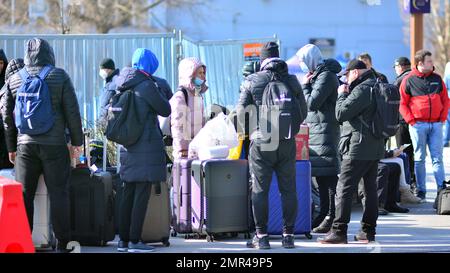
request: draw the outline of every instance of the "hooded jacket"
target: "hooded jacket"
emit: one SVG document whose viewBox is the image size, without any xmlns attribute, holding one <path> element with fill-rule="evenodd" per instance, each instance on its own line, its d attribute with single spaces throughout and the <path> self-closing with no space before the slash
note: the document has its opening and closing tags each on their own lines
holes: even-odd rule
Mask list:
<svg viewBox="0 0 450 273">
<path fill-rule="evenodd" d="M 443 122 L 447 120 L 448 106 L 448 96 L 446 87 L 441 77 L 437 74 L 433 72 L 423 73 L 414 68 L 402 82 L 400 89 L 401 98 L 400 105 L 400 112 L 404 119 L 408 124 L 413 125 L 417 122 Z"/>
<path fill-rule="evenodd" d="M 121 162 L 120 175 L 122 180 L 126 182 L 160 182 L 166 180 L 166 159 L 165 148 L 159 128 L 157 117 L 159 115 L 166 117 L 170 115 L 171 111 L 169 103 L 163 94 L 159 92 L 154 82 L 147 72 L 153 70 L 139 70 L 135 68 L 126 67 L 121 72 L 118 79 L 118 91 L 122 91 L 131 89 L 135 92 L 136 98 L 136 107 L 138 114 L 146 120 L 143 133 L 136 143 L 121 149 Z M 148 59 L 144 57 L 139 61 L 145 64 Z"/>
<path fill-rule="evenodd" d="M 375 138 L 367 127 L 361 121 L 361 117 L 367 125 L 372 121 L 376 110 L 376 101 L 370 97 L 371 88 L 376 84 L 376 76 L 370 69 L 361 75 L 349 86 L 350 93 L 342 93 L 338 95 L 338 99 L 336 105 L 336 117 L 338 122 L 342 123 L 341 134 L 339 145 L 339 150 L 344 160 L 378 160 L 384 158 L 384 139 Z"/>
<path fill-rule="evenodd" d="M 52 105 L 55 115 L 55 122 L 53 127 L 46 133 L 32 136 L 24 134 L 17 135 L 13 114 L 15 103 L 16 93 L 18 89 L 22 84 L 22 79 L 19 73 L 12 75 L 5 84 L 6 88 L 5 94 L 2 99 L 2 113 L 6 134 L 7 147 L 9 152 L 15 152 L 18 144 L 62 145 L 67 145 L 65 130 L 67 128 L 70 133 L 70 141 L 73 146 L 81 146 L 83 143 L 83 137 L 81 119 L 79 107 L 77 99 L 73 85 L 69 76 L 63 69 L 54 67 L 50 72 L 45 80 L 48 86 L 51 97 Z M 55 62 L 53 50 L 46 40 L 35 38 L 27 42 L 25 61 L 25 68 L 31 76 L 38 75 L 44 65 L 49 65 L 55 66 Z"/>
<path fill-rule="evenodd" d="M 200 67 L 204 68 L 206 73 L 206 67 L 198 58 L 186 58 L 181 61 L 179 65 L 179 85 L 178 89 L 170 100 L 171 110 L 172 108 L 171 123 L 171 129 L 173 141 L 173 157 L 177 159 L 182 157 L 182 153 L 186 153 L 192 140 L 198 133 L 205 123 L 204 106 L 204 101 L 203 94 L 207 91 L 208 87 L 206 86 L 205 81 L 197 91 L 193 81 L 196 72 Z M 179 90 L 184 89 L 187 91 L 187 106 L 184 93 Z"/>
<path fill-rule="evenodd" d="M 238 117 L 244 117 L 246 111 L 246 107 L 252 105 L 256 106 L 256 111 L 259 111 L 259 106 L 261 106 L 263 94 L 266 86 L 270 82 L 273 73 L 278 73 L 283 78 L 287 79 L 286 83 L 290 86 L 292 91 L 297 98 L 302 117 L 300 122 L 303 122 L 307 114 L 307 109 L 302 89 L 296 77 L 296 76 L 288 74 L 288 68 L 286 62 L 278 58 L 272 58 L 264 61 L 262 65 L 261 71 L 246 77 L 240 88 L 241 89 L 239 103 L 238 101 L 237 112 Z M 252 136 L 258 128 L 250 128 L 250 134 L 252 139 L 255 139 Z M 250 119 L 251 121 L 254 115 L 258 116 L 260 114 L 249 111 Z M 243 119 L 239 119 L 239 122 L 242 129 L 246 125 L 241 123 Z M 259 124 L 259 120 L 257 120 L 257 124 Z"/>
<path fill-rule="evenodd" d="M 0 49 L 0 60 L 4 61 L 3 62 L 3 67 L 0 72 L 0 89 L 2 88 L 5 83 L 5 80 L 6 68 L 8 64 L 8 61 L 6 55 L 3 50 L 4 49 Z"/>
<path fill-rule="evenodd" d="M 319 48 L 316 46 L 312 44 L 308 44 L 303 47 L 297 51 L 296 55 L 298 58 L 299 64 L 304 73 L 312 72 L 315 71 L 318 66 L 323 62 L 323 58 Z"/>
<path fill-rule="evenodd" d="M 342 68 L 340 64 L 334 59 L 326 59 L 323 63 L 319 64 L 314 70 L 310 83 L 303 85 L 302 86 L 308 108 L 308 115 L 305 121 L 308 125 L 310 129 L 309 134 L 310 160 L 312 165 L 312 176 L 330 176 L 339 174 L 339 160 L 338 145 L 340 133 L 339 124 L 336 119 L 335 111 L 337 96 L 337 90 L 339 86 L 339 81 L 336 74 L 340 72 Z"/>
</svg>

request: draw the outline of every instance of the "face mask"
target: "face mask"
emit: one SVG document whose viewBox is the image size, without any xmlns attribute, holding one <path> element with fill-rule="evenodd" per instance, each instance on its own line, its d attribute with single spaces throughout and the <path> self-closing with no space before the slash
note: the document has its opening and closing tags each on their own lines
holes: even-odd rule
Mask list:
<svg viewBox="0 0 450 273">
<path fill-rule="evenodd" d="M 197 86 L 201 86 L 205 81 L 196 77 L 194 80 L 194 85 Z"/>
<path fill-rule="evenodd" d="M 108 76 L 108 73 L 104 70 L 100 70 L 99 72 L 99 76 L 103 79 L 105 80 Z"/>
</svg>

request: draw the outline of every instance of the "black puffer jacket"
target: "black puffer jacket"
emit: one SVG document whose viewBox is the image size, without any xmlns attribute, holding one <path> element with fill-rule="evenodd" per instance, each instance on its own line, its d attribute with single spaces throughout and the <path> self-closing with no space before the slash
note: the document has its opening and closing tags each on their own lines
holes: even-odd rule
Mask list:
<svg viewBox="0 0 450 273">
<path fill-rule="evenodd" d="M 65 129 L 69 129 L 72 146 L 81 146 L 83 142 L 82 126 L 78 102 L 71 79 L 63 69 L 59 68 L 53 68 L 45 80 L 50 90 L 53 109 L 55 113 L 55 124 L 47 133 L 39 135 L 33 136 L 22 134 L 17 135 L 17 131 L 14 120 L 13 115 L 16 93 L 22 82 L 21 76 L 17 73 L 11 76 L 6 84 L 6 92 L 2 99 L 2 114 L 5 125 L 7 146 L 9 152 L 15 152 L 18 144 L 62 145 L 66 145 L 66 140 Z M 54 53 L 47 41 L 35 38 L 30 40 L 27 45 L 27 50 L 25 58 L 25 67 L 30 75 L 37 75 L 45 65 L 55 65 Z"/>
<path fill-rule="evenodd" d="M 310 151 L 310 159 L 312 166 L 312 176 L 330 176 L 339 174 L 339 166 L 338 145 L 340 133 L 339 126 L 335 114 L 335 109 L 337 97 L 337 90 L 339 86 L 339 81 L 336 74 L 340 72 L 342 68 L 340 64 L 334 59 L 328 59 L 321 63 L 314 72 L 310 83 L 302 86 L 308 108 L 308 114 L 306 121 L 310 129 L 309 139 Z"/>
<path fill-rule="evenodd" d="M 274 59 L 264 66 L 263 70 L 247 77 L 245 79 L 241 86 L 240 99 L 237 108 L 237 113 L 239 117 L 243 117 L 246 106 L 253 105 L 260 106 L 262 101 L 263 93 L 266 86 L 270 81 L 272 73 L 272 71 L 277 73 L 287 80 L 287 84 L 291 87 L 293 92 L 297 92 L 297 98 L 300 105 L 301 113 L 301 118 L 300 122 L 303 122 L 307 114 L 307 108 L 302 89 L 296 77 L 296 76 L 288 74 L 288 68 L 286 63 L 280 59 Z M 251 128 L 250 136 L 256 128 Z M 250 111 L 250 115 L 258 114 Z M 242 129 L 243 124 L 239 123 Z"/>
<path fill-rule="evenodd" d="M 360 117 L 368 124 L 372 122 L 376 108 L 376 101 L 370 97 L 371 89 L 376 84 L 376 76 L 372 71 L 368 70 L 359 77 L 359 78 L 350 84 L 350 93 L 341 93 L 338 97 L 336 108 L 336 117 L 339 123 L 343 123 L 341 130 L 341 136 L 339 144 L 339 150 L 344 159 L 357 160 L 378 160 L 384 158 L 384 139 L 378 139 L 374 137 L 367 127 L 364 126 L 360 119 Z"/>
</svg>

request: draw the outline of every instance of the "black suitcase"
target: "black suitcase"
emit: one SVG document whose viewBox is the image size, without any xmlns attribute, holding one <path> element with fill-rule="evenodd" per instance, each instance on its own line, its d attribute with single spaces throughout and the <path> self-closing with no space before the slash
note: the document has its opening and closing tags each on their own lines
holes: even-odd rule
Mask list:
<svg viewBox="0 0 450 273">
<path fill-rule="evenodd" d="M 71 228 L 72 240 L 77 241 L 83 246 L 102 246 L 106 245 L 108 241 L 112 241 L 115 237 L 114 222 L 114 198 L 112 182 L 112 175 L 107 171 L 93 172 L 89 167 L 77 167 L 72 170 L 70 179 L 71 223 Z"/>
</svg>

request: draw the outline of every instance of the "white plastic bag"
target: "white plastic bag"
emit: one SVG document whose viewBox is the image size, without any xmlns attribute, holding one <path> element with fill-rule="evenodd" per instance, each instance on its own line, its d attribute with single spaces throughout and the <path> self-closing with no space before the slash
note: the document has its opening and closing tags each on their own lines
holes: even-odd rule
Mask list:
<svg viewBox="0 0 450 273">
<path fill-rule="evenodd" d="M 197 157 L 199 148 L 207 147 L 222 146 L 226 146 L 230 149 L 235 147 L 239 145 L 238 136 L 233 124 L 223 113 L 219 113 L 215 118 L 207 122 L 206 124 L 193 139 L 189 146 L 189 157 Z"/>
<path fill-rule="evenodd" d="M 221 146 L 207 147 L 200 147 L 198 151 L 198 157 L 200 160 L 217 159 L 224 159 L 228 158 L 229 150 L 228 146 L 224 145 L 219 145 Z"/>
</svg>

